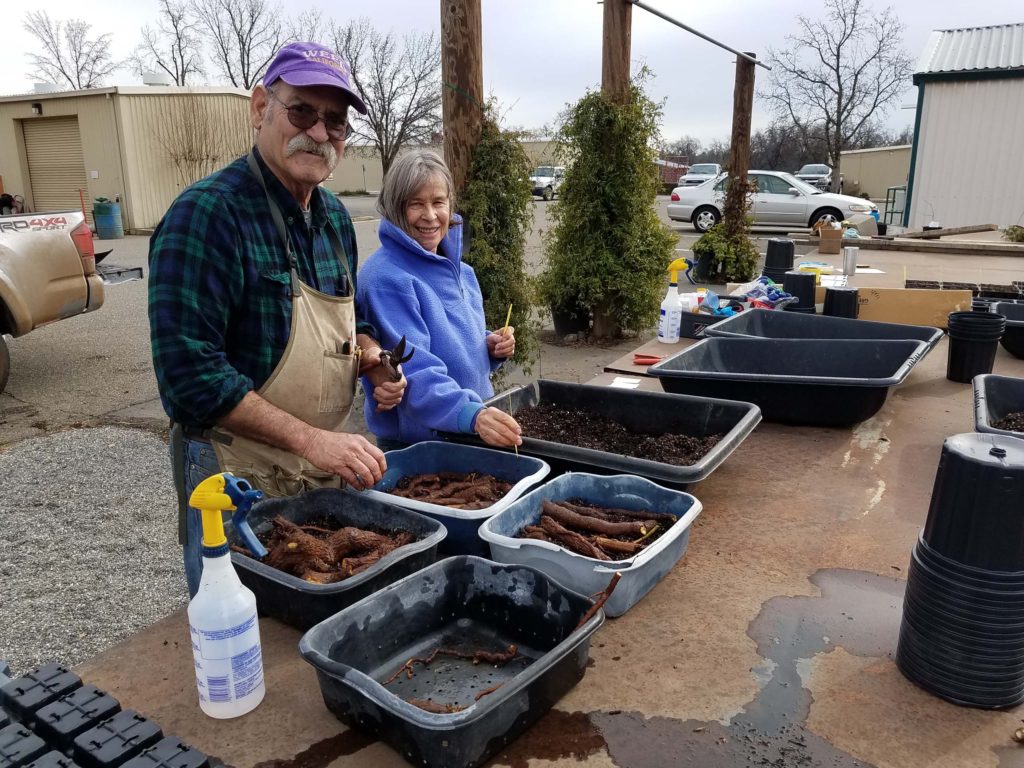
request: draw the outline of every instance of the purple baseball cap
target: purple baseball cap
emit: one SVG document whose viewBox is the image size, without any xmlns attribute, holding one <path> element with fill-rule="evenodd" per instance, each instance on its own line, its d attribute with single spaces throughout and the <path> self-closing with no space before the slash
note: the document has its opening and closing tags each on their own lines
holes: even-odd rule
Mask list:
<svg viewBox="0 0 1024 768">
<path fill-rule="evenodd" d="M 327 86 L 339 88 L 346 93 L 352 106 L 360 113 L 366 114 L 366 107 L 351 83 L 351 69 L 347 61 L 339 55 L 319 43 L 311 42 L 295 42 L 282 47 L 267 69 L 263 79 L 264 86 L 269 87 L 279 79 L 294 87 L 315 86 Z"/>
</svg>

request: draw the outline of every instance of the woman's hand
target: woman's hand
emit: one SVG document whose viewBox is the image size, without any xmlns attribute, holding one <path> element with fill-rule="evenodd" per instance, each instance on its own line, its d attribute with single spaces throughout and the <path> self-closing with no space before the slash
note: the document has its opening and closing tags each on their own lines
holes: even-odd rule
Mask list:
<svg viewBox="0 0 1024 768">
<path fill-rule="evenodd" d="M 483 441 L 489 445 L 500 447 L 518 446 L 522 444 L 521 433 L 521 428 L 512 416 L 499 409 L 493 407 L 489 407 L 480 411 L 476 417 L 475 428 L 476 432 Z"/>
<path fill-rule="evenodd" d="M 486 340 L 490 357 L 496 359 L 503 359 L 512 357 L 515 351 L 515 346 L 514 327 L 510 326 L 506 326 L 501 333 L 489 333 Z"/>
</svg>

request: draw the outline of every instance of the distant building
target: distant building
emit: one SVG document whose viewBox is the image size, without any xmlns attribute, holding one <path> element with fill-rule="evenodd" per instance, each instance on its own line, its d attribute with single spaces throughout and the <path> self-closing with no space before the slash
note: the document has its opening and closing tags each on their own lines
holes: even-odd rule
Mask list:
<svg viewBox="0 0 1024 768">
<path fill-rule="evenodd" d="M 916 229 L 934 220 L 946 227 L 991 223 L 1003 226 L 1024 221 L 1024 22 L 986 27 L 933 31 L 912 79 L 919 90 L 904 225 Z"/>
</svg>

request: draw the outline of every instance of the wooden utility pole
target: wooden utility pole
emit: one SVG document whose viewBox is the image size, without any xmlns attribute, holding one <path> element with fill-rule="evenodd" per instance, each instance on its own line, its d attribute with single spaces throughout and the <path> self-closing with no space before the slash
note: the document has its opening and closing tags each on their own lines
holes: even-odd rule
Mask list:
<svg viewBox="0 0 1024 768">
<path fill-rule="evenodd" d="M 731 146 L 732 154 L 731 170 L 734 176 L 745 178 L 749 169 L 751 125 L 755 76 L 755 63 L 741 57 L 737 57 L 736 68 Z M 755 57 L 754 53 L 746 52 L 750 57 Z"/>
<path fill-rule="evenodd" d="M 727 234 L 731 236 L 739 234 L 743 229 L 745 221 L 747 202 L 750 186 L 747 180 L 751 155 L 750 140 L 755 74 L 755 62 L 737 56 L 731 142 L 731 160 L 729 170 L 731 179 L 724 208 L 724 223 Z M 748 56 L 755 57 L 755 54 L 747 52 Z"/>
<path fill-rule="evenodd" d="M 617 104 L 625 104 L 628 100 L 630 81 L 631 27 L 632 4 L 626 0 L 604 0 L 602 70 L 602 92 Z"/>
<path fill-rule="evenodd" d="M 481 0 L 441 0 L 441 39 L 443 140 L 445 160 L 453 175 L 457 195 L 464 189 L 473 153 L 480 137 L 483 114 L 482 23 Z"/>
</svg>

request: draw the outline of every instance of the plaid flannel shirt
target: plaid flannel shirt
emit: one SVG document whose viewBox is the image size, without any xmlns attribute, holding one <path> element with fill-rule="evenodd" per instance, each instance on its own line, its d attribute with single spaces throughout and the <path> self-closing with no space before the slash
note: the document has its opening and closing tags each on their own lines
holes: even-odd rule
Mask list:
<svg viewBox="0 0 1024 768">
<path fill-rule="evenodd" d="M 151 237 L 149 260 L 149 315 L 153 364 L 164 409 L 173 420 L 189 427 L 208 428 L 232 410 L 250 390 L 260 389 L 278 364 L 289 338 L 291 318 L 290 272 L 285 250 L 276 229 L 263 188 L 252 175 L 244 157 L 186 189 L 171 205 Z M 311 198 L 312 225 L 308 227 L 298 203 L 255 152 L 271 197 L 280 206 L 292 243 L 300 280 L 328 295 L 355 295 L 355 286 L 348 286 L 344 267 L 334 255 L 326 228 L 329 219 L 339 234 L 353 279 L 356 275 L 357 255 L 353 224 L 346 210 L 333 195 L 317 188 Z M 360 333 L 377 334 L 357 310 L 357 328 Z"/>
</svg>

